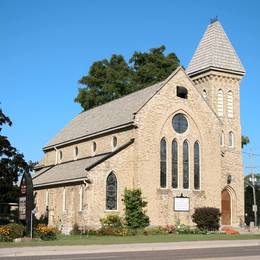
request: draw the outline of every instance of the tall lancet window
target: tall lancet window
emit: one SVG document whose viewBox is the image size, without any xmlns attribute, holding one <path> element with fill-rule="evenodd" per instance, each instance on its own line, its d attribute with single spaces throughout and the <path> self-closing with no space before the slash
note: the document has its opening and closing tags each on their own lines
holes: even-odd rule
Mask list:
<svg viewBox="0 0 260 260">
<path fill-rule="evenodd" d="M 117 210 L 117 180 L 116 176 L 112 171 L 108 176 L 106 182 L 106 209 L 109 210 Z"/>
<path fill-rule="evenodd" d="M 227 110 L 228 116 L 229 118 L 233 118 L 233 95 L 232 91 L 228 91 L 227 100 Z"/>
<path fill-rule="evenodd" d="M 223 95 L 223 91 L 224 90 L 220 89 L 218 90 L 217 103 L 218 116 L 223 116 L 224 114 L 224 108 Z"/>
<path fill-rule="evenodd" d="M 200 188 L 200 146 L 197 140 L 194 145 L 194 189 L 199 190 Z"/>
<path fill-rule="evenodd" d="M 229 147 L 233 148 L 234 146 L 234 135 L 232 131 L 230 131 L 228 135 L 228 143 Z"/>
<path fill-rule="evenodd" d="M 172 188 L 177 189 L 178 187 L 178 145 L 176 140 L 175 138 L 172 142 Z"/>
<path fill-rule="evenodd" d="M 165 188 L 166 186 L 166 166 L 166 142 L 165 138 L 162 138 L 160 144 L 160 186 L 161 188 Z"/>
<path fill-rule="evenodd" d="M 185 140 L 183 144 L 183 188 L 185 189 L 189 189 L 189 145 L 187 140 Z"/>
<path fill-rule="evenodd" d="M 207 92 L 204 88 L 203 93 L 203 97 L 206 101 L 207 99 Z"/>
</svg>

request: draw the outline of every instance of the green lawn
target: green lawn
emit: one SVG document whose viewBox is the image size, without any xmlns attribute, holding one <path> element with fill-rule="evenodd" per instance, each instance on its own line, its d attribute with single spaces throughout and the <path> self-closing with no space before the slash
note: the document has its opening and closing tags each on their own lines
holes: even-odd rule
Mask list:
<svg viewBox="0 0 260 260">
<path fill-rule="evenodd" d="M 86 235 L 80 236 L 81 235 L 68 236 L 60 235 L 58 240 L 52 241 L 28 241 L 15 243 L 11 242 L 0 242 L 0 248 L 13 247 L 39 246 L 52 246 L 75 245 L 83 245 L 106 244 L 113 244 L 136 243 L 148 243 L 171 242 L 189 241 L 222 240 L 239 240 L 256 239 L 260 239 L 260 234 L 244 234 L 236 235 L 214 234 L 203 235 L 197 234 L 189 234 L 185 235 L 171 234 L 166 234 L 164 235 L 146 235 L 127 236 L 123 237 L 119 236 L 91 236 L 87 237 Z"/>
</svg>

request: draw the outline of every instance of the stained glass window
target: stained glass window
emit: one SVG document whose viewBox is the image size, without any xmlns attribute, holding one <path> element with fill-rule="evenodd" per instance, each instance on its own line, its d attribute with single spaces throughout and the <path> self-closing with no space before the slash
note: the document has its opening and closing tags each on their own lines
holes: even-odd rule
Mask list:
<svg viewBox="0 0 260 260">
<path fill-rule="evenodd" d="M 172 188 L 178 188 L 178 145 L 176 140 L 174 139 L 172 142 Z"/>
<path fill-rule="evenodd" d="M 200 189 L 200 147 L 198 142 L 195 142 L 194 147 L 194 189 Z"/>
<path fill-rule="evenodd" d="M 180 133 L 184 133 L 187 130 L 188 126 L 188 122 L 186 118 L 183 114 L 179 113 L 180 114 L 176 114 L 173 118 L 172 123 L 173 127 L 176 132 L 182 134 Z"/>
<path fill-rule="evenodd" d="M 186 139 L 183 144 L 183 188 L 185 189 L 189 189 L 189 145 Z"/>
<path fill-rule="evenodd" d="M 160 187 L 165 188 L 166 186 L 166 169 L 167 171 L 166 166 L 167 168 L 166 163 L 166 141 L 164 137 L 162 140 L 161 138 L 160 147 Z"/>
<path fill-rule="evenodd" d="M 114 173 L 112 171 L 108 176 L 106 182 L 106 209 L 109 210 L 117 210 L 117 179 Z"/>
</svg>

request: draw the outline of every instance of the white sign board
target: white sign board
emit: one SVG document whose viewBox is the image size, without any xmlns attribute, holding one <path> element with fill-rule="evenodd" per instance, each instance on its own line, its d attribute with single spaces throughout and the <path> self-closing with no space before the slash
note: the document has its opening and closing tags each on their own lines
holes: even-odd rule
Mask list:
<svg viewBox="0 0 260 260">
<path fill-rule="evenodd" d="M 174 200 L 174 211 L 188 211 L 190 210 L 189 199 L 190 198 L 184 197 L 175 197 Z"/>
<path fill-rule="evenodd" d="M 23 220 L 26 219 L 26 197 L 20 197 L 19 200 L 19 218 Z"/>
</svg>

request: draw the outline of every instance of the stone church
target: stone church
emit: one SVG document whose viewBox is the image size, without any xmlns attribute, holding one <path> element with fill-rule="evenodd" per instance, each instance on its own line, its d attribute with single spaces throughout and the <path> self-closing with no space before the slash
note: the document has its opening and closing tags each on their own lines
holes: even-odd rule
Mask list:
<svg viewBox="0 0 260 260">
<path fill-rule="evenodd" d="M 125 188 L 141 188 L 143 196 L 148 203 L 146 211 L 152 225 L 174 224 L 178 221 L 185 224 L 193 225 L 191 216 L 196 208 L 205 206 L 216 207 L 222 211 L 221 221 L 222 225 L 238 225 L 244 221 L 244 208 L 243 173 L 241 149 L 240 102 L 240 81 L 246 72 L 219 21 L 214 20 L 208 26 L 186 70 L 180 66 L 164 81 L 110 102 L 81 113 L 73 119 L 43 148 L 45 158 L 36 166 L 33 178 L 37 218 L 48 213 L 49 224 L 61 227 L 63 232 L 68 232 L 75 223 L 81 227 L 99 227 L 101 217 L 113 213 L 123 216 L 124 212 L 123 196 Z"/>
</svg>

